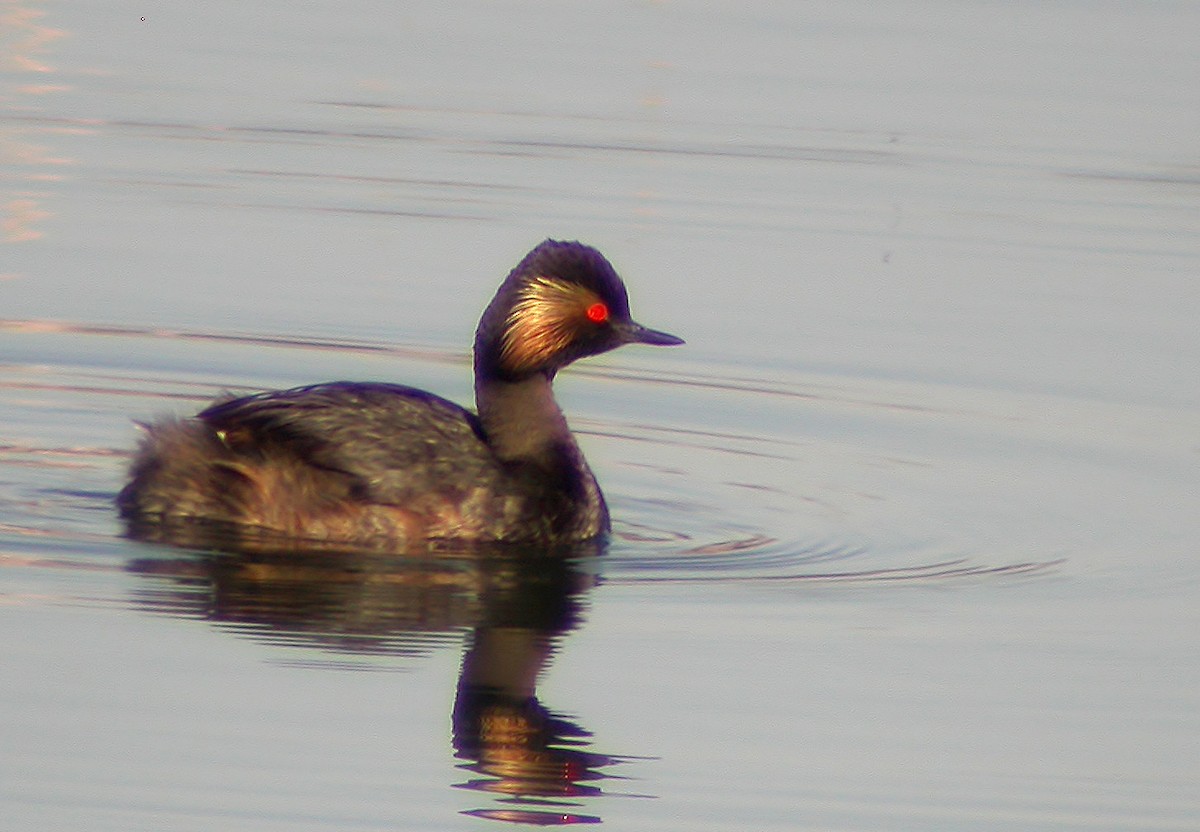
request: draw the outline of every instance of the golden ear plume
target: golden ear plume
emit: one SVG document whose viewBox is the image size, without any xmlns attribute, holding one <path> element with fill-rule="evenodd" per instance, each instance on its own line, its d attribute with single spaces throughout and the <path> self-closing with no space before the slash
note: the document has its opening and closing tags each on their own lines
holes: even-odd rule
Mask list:
<svg viewBox="0 0 1200 832">
<path fill-rule="evenodd" d="M 517 373 L 528 372 L 546 364 L 581 334 L 581 327 L 592 325 L 585 311 L 600 300 L 595 293 L 578 284 L 544 276 L 537 276 L 528 281 L 520 290 L 507 318 L 501 346 L 501 363 L 507 370 Z"/>
</svg>

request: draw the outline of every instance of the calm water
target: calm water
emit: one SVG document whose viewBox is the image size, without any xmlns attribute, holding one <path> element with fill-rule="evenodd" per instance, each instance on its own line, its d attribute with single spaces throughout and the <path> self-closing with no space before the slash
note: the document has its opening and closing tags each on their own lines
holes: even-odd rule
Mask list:
<svg viewBox="0 0 1200 832">
<path fill-rule="evenodd" d="M 1190 3 L 922 3 L 883 4 L 463 3 L 425 9 L 398 5 L 0 3 L 0 800 L 6 829 L 168 830 L 457 829 L 596 821 L 628 830 L 1194 830 L 1200 822 L 1200 326 L 1200 6 Z M 687 338 L 681 350 L 630 349 L 572 368 L 557 386 L 617 518 L 611 545 L 558 558 L 223 555 L 127 542 L 111 507 L 140 418 L 192 411 L 215 394 L 342 378 L 400 380 L 467 402 L 471 387 L 467 349 L 478 313 L 516 259 L 547 235 L 597 244 L 627 278 L 637 319 Z"/>
</svg>

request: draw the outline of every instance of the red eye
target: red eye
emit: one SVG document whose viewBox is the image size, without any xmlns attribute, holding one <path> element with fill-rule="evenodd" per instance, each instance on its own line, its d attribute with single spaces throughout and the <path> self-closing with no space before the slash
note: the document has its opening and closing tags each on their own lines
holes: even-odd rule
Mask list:
<svg viewBox="0 0 1200 832">
<path fill-rule="evenodd" d="M 595 323 L 603 323 L 607 321 L 609 317 L 609 311 L 607 306 L 601 302 L 597 302 L 588 307 L 586 311 L 586 315 L 588 319 Z"/>
</svg>

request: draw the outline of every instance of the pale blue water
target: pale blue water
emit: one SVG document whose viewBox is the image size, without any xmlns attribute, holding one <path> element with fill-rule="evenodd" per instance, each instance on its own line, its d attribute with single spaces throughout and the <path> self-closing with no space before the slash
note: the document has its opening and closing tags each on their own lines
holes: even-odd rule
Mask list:
<svg viewBox="0 0 1200 832">
<path fill-rule="evenodd" d="M 614 829 L 1194 829 L 1200 816 L 1199 423 L 1200 13 L 1193 4 L 951 3 L 690 5 L 457 4 L 451 8 L 210 4 L 192 9 L 114 3 L 0 6 L 0 800 L 6 829 L 442 829 L 599 820 Z M 479 312 L 515 260 L 547 235 L 598 245 L 626 277 L 637 319 L 687 338 L 683 349 L 629 349 L 571 368 L 558 393 L 612 504 L 617 529 L 609 549 L 568 568 L 469 559 L 242 559 L 126 542 L 111 505 L 141 418 L 193 411 L 214 395 L 342 378 L 398 380 L 469 401 L 469 341 Z M 491 684 L 528 696 L 546 709 L 490 711 L 473 686 Z"/>
</svg>

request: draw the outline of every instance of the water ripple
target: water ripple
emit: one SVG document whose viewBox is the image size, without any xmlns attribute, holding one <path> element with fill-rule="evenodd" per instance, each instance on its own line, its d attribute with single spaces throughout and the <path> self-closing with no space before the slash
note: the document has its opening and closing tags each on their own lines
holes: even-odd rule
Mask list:
<svg viewBox="0 0 1200 832">
<path fill-rule="evenodd" d="M 607 558 L 604 573 L 607 582 L 620 584 L 768 582 L 825 583 L 876 582 L 923 582 L 967 578 L 1025 575 L 1051 572 L 1066 559 L 1016 560 L 994 563 L 967 556 L 940 556 L 929 546 L 883 552 L 864 543 L 829 542 L 803 543 L 777 540 L 763 534 L 719 540 L 679 547 L 683 535 L 678 533 L 658 535 L 658 549 L 646 543 L 653 538 L 641 528 L 631 533 L 617 531 L 618 542 Z M 674 545 L 662 546 L 670 538 Z"/>
</svg>

